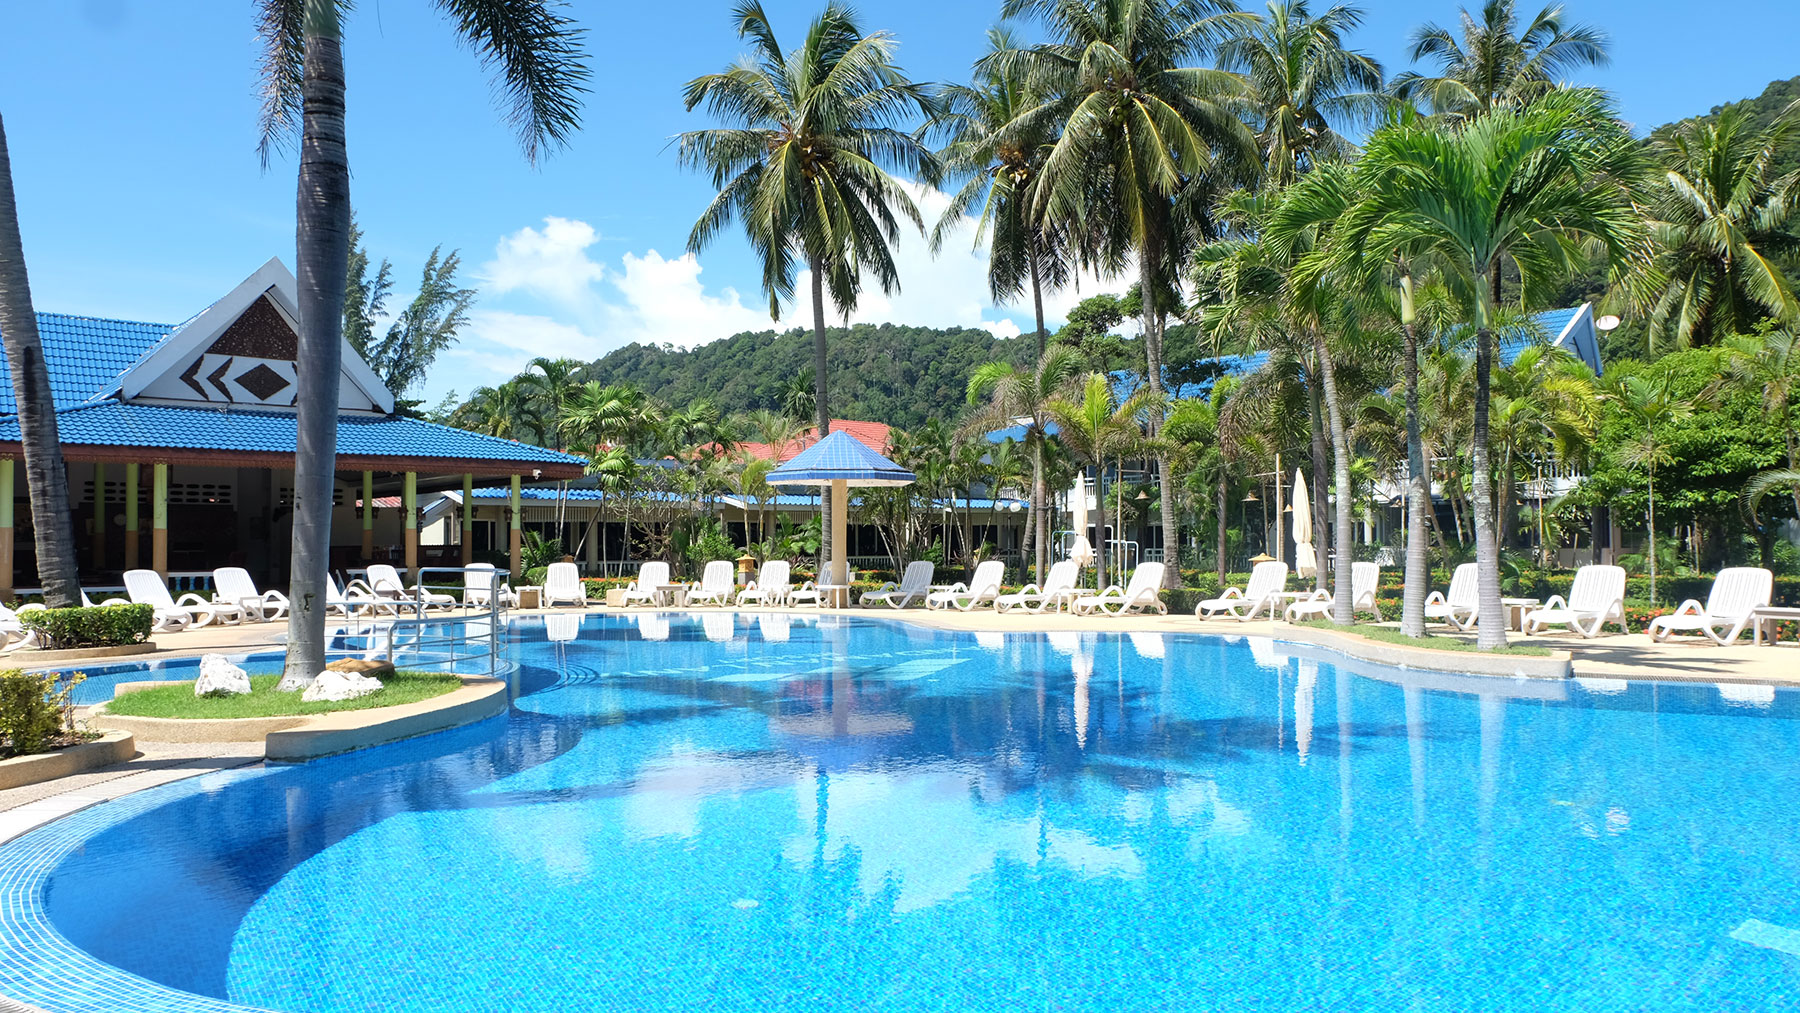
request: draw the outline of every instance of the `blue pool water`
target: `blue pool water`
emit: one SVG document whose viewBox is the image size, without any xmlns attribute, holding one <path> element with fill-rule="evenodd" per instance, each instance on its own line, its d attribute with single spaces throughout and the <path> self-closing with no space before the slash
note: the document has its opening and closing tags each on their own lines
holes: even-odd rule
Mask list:
<svg viewBox="0 0 1800 1013">
<path fill-rule="evenodd" d="M 1800 1003 L 1800 701 L 1795 694 L 1689 685 L 1481 680 L 1342 664 L 1310 647 L 1201 636 L 950 634 L 870 619 L 646 615 L 559 623 L 514 619 L 505 633 L 516 705 L 506 718 L 343 758 L 209 775 L 87 810 L 0 849 L 0 992 L 54 1010 L 146 1009 L 666 1011 L 1770 1010 Z"/>
</svg>

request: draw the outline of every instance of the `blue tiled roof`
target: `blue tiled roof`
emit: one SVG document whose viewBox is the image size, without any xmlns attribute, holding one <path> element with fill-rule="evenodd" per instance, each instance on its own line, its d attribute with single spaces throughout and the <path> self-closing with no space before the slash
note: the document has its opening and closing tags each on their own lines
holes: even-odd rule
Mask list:
<svg viewBox="0 0 1800 1013">
<path fill-rule="evenodd" d="M 68 409 L 58 413 L 59 434 L 63 443 L 129 447 L 197 449 L 236 452 L 292 453 L 296 444 L 295 417 L 289 413 L 217 410 L 122 403 L 109 400 Z M 544 448 L 408 418 L 341 415 L 338 428 L 338 454 L 348 456 L 480 460 L 556 464 L 580 463 L 580 459 Z M 16 417 L 0 418 L 0 441 L 18 441 L 19 429 Z"/>
<path fill-rule="evenodd" d="M 846 481 L 857 484 L 897 485 L 914 482 L 915 476 L 839 429 L 767 474 L 765 480 L 771 485 L 817 484 L 828 481 Z"/>
<path fill-rule="evenodd" d="M 170 332 L 173 325 L 115 320 L 39 312 L 37 319 L 55 405 L 59 410 L 81 404 L 103 392 Z M 16 409 L 9 364 L 0 349 L 0 377 L 5 381 L 0 393 L 0 415 L 14 415 Z"/>
</svg>

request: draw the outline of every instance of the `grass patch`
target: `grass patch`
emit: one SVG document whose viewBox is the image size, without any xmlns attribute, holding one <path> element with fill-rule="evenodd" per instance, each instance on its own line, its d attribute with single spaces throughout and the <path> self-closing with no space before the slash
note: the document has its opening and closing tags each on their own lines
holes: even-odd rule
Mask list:
<svg viewBox="0 0 1800 1013">
<path fill-rule="evenodd" d="M 280 674 L 251 676 L 251 694 L 219 697 L 195 697 L 192 680 L 146 690 L 120 695 L 106 705 L 109 713 L 125 716 L 195 719 L 234 719 L 309 715 L 340 711 L 369 709 L 412 703 L 441 695 L 462 686 L 460 677 L 441 673 L 403 670 L 383 679 L 383 689 L 366 696 L 343 702 L 302 702 L 300 692 L 277 692 Z"/>
<path fill-rule="evenodd" d="M 1430 649 L 1501 655 L 1530 656 L 1549 656 L 1553 651 L 1542 646 L 1527 644 L 1513 644 L 1501 649 L 1480 652 L 1473 641 L 1450 636 L 1428 634 L 1423 638 L 1406 637 L 1398 628 L 1367 624 L 1358 624 L 1348 627 L 1339 627 L 1326 620 L 1305 620 L 1296 625 L 1353 633 L 1372 640 L 1404 646 Z"/>
</svg>

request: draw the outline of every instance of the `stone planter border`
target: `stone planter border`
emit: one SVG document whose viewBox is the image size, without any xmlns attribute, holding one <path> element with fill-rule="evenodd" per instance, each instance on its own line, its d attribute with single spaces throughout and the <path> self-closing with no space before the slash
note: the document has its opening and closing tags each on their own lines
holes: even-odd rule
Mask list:
<svg viewBox="0 0 1800 1013">
<path fill-rule="evenodd" d="M 464 677 L 462 687 L 428 700 L 394 706 L 318 714 L 236 719 L 177 719 L 111 715 L 104 704 L 95 706 L 88 720 L 93 727 L 126 730 L 149 741 L 189 743 L 263 741 L 267 760 L 300 762 L 453 728 L 500 715 L 507 709 L 507 683 L 499 679 Z M 120 683 L 114 695 L 172 684 L 166 681 Z"/>
<path fill-rule="evenodd" d="M 1471 651 L 1452 651 L 1387 643 L 1347 632 L 1310 627 L 1290 625 L 1271 634 L 1276 639 L 1320 645 L 1361 660 L 1403 668 L 1418 668 L 1447 673 L 1490 677 L 1562 680 L 1572 676 L 1571 653 L 1553 649 L 1549 655 L 1500 655 Z"/>
<path fill-rule="evenodd" d="M 129 760 L 136 755 L 135 740 L 128 730 L 109 730 L 98 739 L 53 752 L 16 757 L 0 761 L 0 789 L 16 788 L 77 774 Z"/>
<path fill-rule="evenodd" d="M 71 662 L 133 657 L 160 652 L 153 642 L 104 647 L 67 649 L 63 650 L 26 650 L 6 655 L 0 662 L 0 667 L 17 667 L 27 670 L 62 665 Z"/>
</svg>

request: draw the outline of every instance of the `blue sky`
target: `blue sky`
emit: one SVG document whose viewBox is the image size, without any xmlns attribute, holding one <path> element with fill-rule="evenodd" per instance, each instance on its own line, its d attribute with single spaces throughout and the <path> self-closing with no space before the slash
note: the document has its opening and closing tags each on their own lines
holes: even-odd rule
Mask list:
<svg viewBox="0 0 1800 1013">
<path fill-rule="evenodd" d="M 720 68 L 742 50 L 729 28 L 725 0 L 624 3 L 577 0 L 572 11 L 589 29 L 595 72 L 581 135 L 538 167 L 528 166 L 491 100 L 488 75 L 454 40 L 428 0 L 362 0 L 347 33 L 353 199 L 373 254 L 393 259 L 402 298 L 434 245 L 462 250 L 468 276 L 483 292 L 470 333 L 415 396 L 436 397 L 504 379 L 534 354 L 592 357 L 635 339 L 691 345 L 769 322 L 755 269 L 741 240 L 727 236 L 697 261 L 681 256 L 693 219 L 711 195 L 703 178 L 679 170 L 668 137 L 705 122 L 681 110 L 680 85 L 693 76 Z M 203 308 L 273 255 L 293 264 L 294 162 L 283 157 L 263 173 L 256 158 L 257 54 L 249 0 L 57 0 L 0 5 L 0 114 L 5 117 L 35 302 L 40 310 L 178 322 Z M 1697 5 L 1666 0 L 1569 0 L 1570 16 L 1602 26 L 1613 36 L 1614 64 L 1579 78 L 1614 90 L 1627 118 L 1645 128 L 1759 92 L 1770 80 L 1799 74 L 1800 4 L 1784 0 Z M 903 292 L 892 300 L 868 296 L 855 319 L 1010 329 L 1029 320 L 1021 308 L 987 305 L 980 259 L 959 242 L 934 262 L 916 241 L 901 250 Z M 999 2 L 865 0 L 857 6 L 866 25 L 896 33 L 903 65 L 919 80 L 959 79 L 980 49 Z M 1353 42 L 1395 71 L 1404 69 L 1405 36 L 1422 21 L 1455 22 L 1455 3 L 1378 0 Z M 784 41 L 797 39 L 818 1 L 765 0 Z M 1070 293 L 1050 301 L 1054 311 L 1078 298 Z"/>
</svg>

